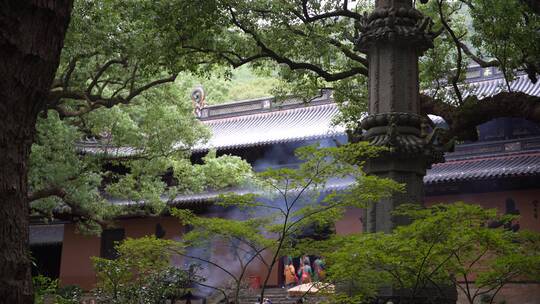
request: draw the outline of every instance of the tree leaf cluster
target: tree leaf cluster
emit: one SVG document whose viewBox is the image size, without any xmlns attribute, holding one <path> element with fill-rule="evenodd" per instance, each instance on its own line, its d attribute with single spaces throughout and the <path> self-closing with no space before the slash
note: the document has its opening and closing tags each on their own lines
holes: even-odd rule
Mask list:
<svg viewBox="0 0 540 304">
<path fill-rule="evenodd" d="M 411 205 L 403 205 L 396 211 L 396 215 L 409 216 L 413 221 L 410 225 L 397 227 L 391 234 L 378 233 L 336 237 L 325 246 L 329 249 L 325 255 L 329 265 L 328 273 L 330 278 L 337 282 L 344 281 L 357 287 L 356 292 L 367 297 L 373 296 L 378 289 L 385 286 L 392 286 L 398 289 L 407 288 L 412 290 L 412 297 L 420 295 L 424 288 L 443 288 L 452 283 L 462 292 L 471 304 L 484 296 L 489 296 L 491 301 L 505 284 L 517 279 L 536 279 L 540 263 L 537 247 L 539 239 L 537 233 L 526 231 L 513 232 L 505 228 L 505 224 L 510 223 L 516 217 L 497 214 L 496 209 L 485 209 L 475 204 L 455 203 L 422 208 Z M 499 228 L 493 228 L 496 222 Z"/>
<path fill-rule="evenodd" d="M 152 303 L 157 304 L 164 303 L 168 300 L 178 299 L 190 291 L 193 285 L 204 280 L 197 276 L 195 267 L 187 269 L 178 268 L 170 263 L 174 251 L 181 250 L 181 246 L 173 241 L 160 239 L 153 237 L 145 237 L 138 239 L 126 239 L 121 244 L 117 244 L 116 249 L 118 253 L 118 258 L 113 260 L 97 257 L 92 258 L 98 281 L 96 289 L 94 290 L 98 303 Z"/>
<path fill-rule="evenodd" d="M 251 170 L 247 163 L 234 156 L 216 157 L 214 152 L 205 157 L 202 164 L 193 165 L 189 158 L 193 147 L 204 144 L 211 134 L 194 116 L 192 106 L 183 86 L 174 82 L 179 73 L 208 76 L 212 73 L 228 74 L 227 69 L 199 61 L 198 57 L 180 52 L 180 40 L 192 38 L 198 27 L 196 14 L 190 16 L 176 9 L 182 1 L 143 1 L 131 2 L 115 1 L 75 1 L 71 23 L 67 34 L 59 68 L 47 101 L 47 108 L 37 121 L 38 133 L 32 149 L 29 177 L 30 183 L 29 197 L 33 214 L 41 217 L 71 220 L 78 223 L 81 231 L 96 233 L 114 217 L 126 213 L 161 214 L 179 194 L 234 186 L 242 182 Z"/>
</svg>

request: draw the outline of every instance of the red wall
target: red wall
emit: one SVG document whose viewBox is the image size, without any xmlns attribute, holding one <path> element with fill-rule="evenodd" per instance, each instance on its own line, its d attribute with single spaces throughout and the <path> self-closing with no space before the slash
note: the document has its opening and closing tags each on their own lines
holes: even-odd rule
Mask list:
<svg viewBox="0 0 540 304">
<path fill-rule="evenodd" d="M 86 289 L 93 289 L 95 282 L 95 274 L 91 264 L 90 257 L 100 255 L 100 239 L 96 237 L 84 236 L 76 232 L 74 225 L 69 224 L 65 226 L 64 240 L 62 250 L 62 259 L 60 273 L 60 278 L 62 285 L 76 284 Z M 513 191 L 426 197 L 426 205 L 431 205 L 437 203 L 450 203 L 458 201 L 478 204 L 484 207 L 497 208 L 503 213 L 505 209 L 505 203 L 508 198 L 513 199 L 521 215 L 519 221 L 521 229 L 540 231 L 540 210 L 536 210 L 539 218 L 534 218 L 534 207 L 532 203 L 535 199 L 540 202 L 540 190 Z M 157 222 L 161 224 L 166 231 L 166 238 L 179 239 L 182 233 L 182 228 L 177 219 L 170 217 L 127 219 L 117 221 L 116 227 L 125 229 L 126 237 L 134 238 L 154 234 Z M 336 224 L 336 233 L 341 234 L 348 234 L 362 231 L 362 224 L 361 220 L 362 209 L 350 208 L 343 219 Z M 247 270 L 247 276 L 256 275 L 264 277 L 263 265 L 258 262 Z M 269 285 L 276 285 L 278 281 L 278 264 L 273 271 Z M 216 244 L 213 250 L 214 256 L 218 255 L 222 256 L 223 249 Z M 207 214 L 207 216 L 219 216 L 219 214 Z"/>
<path fill-rule="evenodd" d="M 76 231 L 76 226 L 72 224 L 66 224 L 64 230 L 64 239 L 62 249 L 62 258 L 60 270 L 60 281 L 63 286 L 67 285 L 76 284 L 87 290 L 94 288 L 96 281 L 95 275 L 90 258 L 94 256 L 100 256 L 100 250 L 101 242 L 99 237 L 95 236 L 84 236 Z M 126 237 L 136 238 L 155 234 L 156 224 L 160 224 L 166 232 L 165 238 L 170 239 L 176 239 L 180 238 L 183 229 L 178 220 L 178 219 L 170 217 L 154 217 L 156 218 L 133 219 L 127 219 L 116 221 L 115 228 L 124 228 Z"/>
<path fill-rule="evenodd" d="M 100 256 L 100 238 L 93 236 L 85 236 L 76 232 L 75 225 L 71 224 L 66 224 L 64 227 L 64 236 L 62 250 L 62 254 L 60 270 L 60 282 L 63 286 L 68 285 L 78 285 L 85 289 L 92 289 L 95 283 L 95 275 L 91 263 L 90 256 Z"/>
<path fill-rule="evenodd" d="M 485 193 L 446 195 L 447 196 L 434 196 L 426 198 L 426 205 L 431 205 L 439 203 L 452 203 L 458 201 L 462 201 L 466 203 L 472 203 L 480 205 L 485 208 L 497 208 L 501 213 L 505 211 L 506 200 L 510 198 L 515 202 L 516 208 L 521 212 L 518 221 L 520 225 L 520 229 L 530 230 L 540 232 L 540 205 L 537 208 L 536 213 L 537 217 L 535 217 L 535 207 L 532 202 L 537 200 L 540 204 L 540 189 L 536 190 L 506 191 Z M 507 284 L 499 293 L 494 302 L 499 304 L 503 301 L 510 303 L 540 304 L 540 284 L 529 282 L 523 283 Z M 459 292 L 458 304 L 468 303 L 463 293 Z"/>
<path fill-rule="evenodd" d="M 345 235 L 353 233 L 362 232 L 362 218 L 363 210 L 358 208 L 348 208 L 344 216 L 341 220 L 336 223 L 335 228 L 337 235 Z"/>
<path fill-rule="evenodd" d="M 520 212 L 519 222 L 521 229 L 525 229 L 540 232 L 540 189 L 535 189 L 533 190 L 507 191 L 470 194 L 461 194 L 442 196 L 437 196 L 427 197 L 425 200 L 427 206 L 439 203 L 452 203 L 458 201 L 462 201 L 466 203 L 471 203 L 480 205 L 485 208 L 497 208 L 501 213 L 505 211 L 505 201 L 510 198 L 516 203 L 516 207 Z M 539 203 L 536 213 L 537 213 L 537 218 L 534 217 L 534 208 L 533 201 L 537 200 Z"/>
</svg>

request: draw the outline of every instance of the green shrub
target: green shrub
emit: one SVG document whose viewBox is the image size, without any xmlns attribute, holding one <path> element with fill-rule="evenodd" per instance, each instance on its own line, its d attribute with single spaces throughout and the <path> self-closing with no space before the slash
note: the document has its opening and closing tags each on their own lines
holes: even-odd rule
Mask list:
<svg viewBox="0 0 540 304">
<path fill-rule="evenodd" d="M 195 275 L 196 269 L 192 268 L 186 271 L 170 265 L 171 249 L 175 244 L 174 242 L 153 237 L 145 237 L 137 239 L 128 239 L 117 246 L 118 256 L 117 260 L 112 260 L 96 257 L 92 258 L 97 277 L 97 287 L 94 291 L 98 303 L 109 304 L 120 304 L 137 303 L 154 304 L 165 303 L 166 299 L 173 300 L 186 294 L 190 289 L 192 284 L 201 280 Z"/>
<path fill-rule="evenodd" d="M 34 304 L 43 304 L 47 297 L 54 299 L 54 303 L 59 304 L 76 304 L 80 303 L 81 298 L 82 294 L 82 290 L 79 286 L 72 285 L 59 288 L 58 281 L 59 280 L 46 277 L 46 276 L 39 275 L 32 278 L 34 290 Z"/>
</svg>

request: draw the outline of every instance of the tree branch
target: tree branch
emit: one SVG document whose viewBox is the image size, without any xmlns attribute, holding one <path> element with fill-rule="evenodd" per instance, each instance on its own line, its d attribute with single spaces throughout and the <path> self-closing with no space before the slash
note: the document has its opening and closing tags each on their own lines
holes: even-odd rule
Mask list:
<svg viewBox="0 0 540 304">
<path fill-rule="evenodd" d="M 367 67 L 369 63 L 368 64 L 368 59 L 352 51 L 344 44 L 336 39 L 329 37 L 325 37 L 317 36 L 317 38 L 325 40 L 330 44 L 334 46 L 342 52 L 346 57 L 350 59 L 358 62 Z M 299 29 L 293 28 L 290 24 L 286 24 L 290 31 L 298 35 L 306 38 L 310 38 L 310 35 Z"/>
<path fill-rule="evenodd" d="M 278 54 L 267 46 L 254 31 L 243 25 L 238 19 L 232 8 L 229 8 L 233 24 L 240 28 L 245 33 L 253 37 L 256 43 L 264 54 L 278 63 L 287 65 L 292 70 L 308 70 L 313 72 L 324 79 L 329 82 L 343 79 L 360 74 L 367 75 L 369 71 L 364 67 L 353 67 L 349 70 L 336 73 L 331 73 L 316 65 L 306 62 L 296 62 L 284 56 Z"/>
<path fill-rule="evenodd" d="M 477 96 L 468 96 L 464 101 L 463 106 L 454 106 L 439 100 L 433 99 L 425 95 L 421 95 L 420 101 L 422 114 L 433 114 L 443 117 L 450 127 L 450 131 L 449 136 L 455 136 L 461 140 L 477 140 L 476 126 L 496 118 L 505 117 L 520 117 L 529 120 L 533 122 L 540 123 L 540 97 L 530 95 L 520 92 L 501 92 L 496 95 L 479 100 Z"/>
<path fill-rule="evenodd" d="M 92 78 L 91 82 L 87 88 L 85 93 L 90 96 L 93 88 L 94 88 L 101 77 L 107 70 L 111 66 L 116 64 L 120 64 L 125 65 L 127 62 L 125 58 L 121 58 L 119 59 L 112 59 L 108 61 L 99 68 L 96 73 Z"/>
<path fill-rule="evenodd" d="M 162 84 L 172 82 L 176 79 L 177 74 L 173 74 L 168 77 L 155 80 L 133 90 L 125 97 L 120 96 L 112 97 L 104 97 L 100 95 L 88 95 L 85 93 L 74 91 L 68 91 L 58 90 L 52 91 L 49 95 L 49 108 L 54 109 L 59 113 L 61 118 L 70 117 L 77 117 L 85 114 L 100 107 L 105 107 L 109 108 L 119 104 L 127 104 L 145 91 Z M 76 111 L 70 110 L 59 104 L 62 99 L 68 99 L 86 101 L 87 105 Z"/>
<path fill-rule="evenodd" d="M 484 60 L 478 56 L 473 53 L 467 45 L 459 41 L 459 45 L 463 52 L 474 61 L 484 68 L 489 67 L 495 67 L 500 65 L 499 61 L 495 59 L 488 61 Z"/>
<path fill-rule="evenodd" d="M 243 56 L 238 53 L 229 50 L 225 51 L 205 48 L 193 46 L 182 46 L 185 48 L 197 51 L 202 53 L 214 55 L 226 61 L 230 65 L 235 68 L 237 68 L 241 66 L 259 59 L 269 58 L 269 56 L 262 54 L 256 54 L 247 57 Z M 232 58 L 226 55 L 230 55 L 235 58 Z"/>
<path fill-rule="evenodd" d="M 93 53 L 84 54 L 80 54 L 73 57 L 69 62 L 63 75 L 59 81 L 57 82 L 65 89 L 69 88 L 69 83 L 71 79 L 71 77 L 76 68 L 77 62 L 82 59 L 85 58 L 89 58 L 94 56 L 98 54 L 98 52 L 91 52 Z"/>
<path fill-rule="evenodd" d="M 173 74 L 168 77 L 156 80 L 149 83 L 132 91 L 126 99 L 130 102 L 131 100 L 145 91 L 159 85 L 171 82 L 174 82 L 177 76 L 177 74 Z"/>
<path fill-rule="evenodd" d="M 94 214 L 80 207 L 78 203 L 73 202 L 68 199 L 68 193 L 64 188 L 54 185 L 34 192 L 28 195 L 28 199 L 29 203 L 37 200 L 55 196 L 61 199 L 64 204 L 70 208 L 70 212 L 65 212 L 57 209 L 53 210 L 52 215 L 54 218 L 61 219 L 73 220 L 74 217 L 79 217 L 87 220 L 94 221 L 102 226 L 106 226 L 108 223 L 100 219 L 95 218 Z M 76 178 L 71 178 L 67 180 L 72 180 Z"/>
<path fill-rule="evenodd" d="M 360 21 L 364 20 L 364 16 L 355 12 L 348 10 L 347 5 L 348 7 L 348 1 L 344 1 L 341 9 L 339 10 L 328 12 L 322 14 L 310 16 L 308 7 L 307 5 L 309 1 L 307 0 L 302 0 L 302 12 L 301 14 L 297 12 L 294 14 L 298 17 L 305 23 L 309 23 L 333 17 L 348 17 Z"/>
<path fill-rule="evenodd" d="M 33 192 L 28 195 L 28 202 L 32 202 L 41 199 L 53 196 L 55 196 L 61 199 L 62 199 L 67 195 L 66 191 L 62 188 L 58 186 L 55 185 L 48 188 L 46 188 Z"/>
<path fill-rule="evenodd" d="M 458 99 L 459 104 L 463 104 L 463 98 L 460 90 L 458 86 L 458 82 L 459 82 L 462 70 L 462 54 L 461 43 L 455 33 L 451 28 L 446 20 L 444 15 L 442 6 L 444 0 L 438 0 L 437 2 L 438 6 L 438 10 L 440 19 L 443 26 L 449 34 L 454 42 L 456 46 L 457 54 L 457 69 L 456 74 L 452 78 L 451 82 L 455 92 Z"/>
</svg>

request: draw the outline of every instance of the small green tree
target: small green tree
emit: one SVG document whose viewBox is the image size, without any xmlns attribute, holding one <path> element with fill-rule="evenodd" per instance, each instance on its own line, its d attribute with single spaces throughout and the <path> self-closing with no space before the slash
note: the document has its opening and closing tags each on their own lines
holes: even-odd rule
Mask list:
<svg viewBox="0 0 540 304">
<path fill-rule="evenodd" d="M 361 170 L 363 159 L 377 154 L 381 150 L 364 143 L 359 143 L 320 149 L 315 146 L 302 147 L 296 150 L 296 156 L 303 162 L 295 169 L 290 168 L 270 169 L 255 175 L 250 193 L 245 195 L 229 194 L 221 196 L 218 205 L 228 208 L 235 208 L 241 211 L 241 216 L 233 219 L 199 217 L 187 210 L 173 210 L 173 214 L 185 224 L 191 225 L 195 228 L 184 236 L 185 245 L 197 246 L 198 242 L 212 240 L 231 247 L 238 271 L 231 270 L 233 263 L 225 263 L 219 259 L 208 259 L 195 256 L 187 256 L 208 263 L 226 274 L 234 282 L 234 293 L 233 300 L 237 302 L 247 268 L 255 261 L 260 261 L 266 273 L 263 279 L 260 296 L 262 300 L 272 272 L 281 257 L 296 252 L 297 239 L 306 229 L 314 227 L 330 227 L 341 218 L 347 207 L 365 207 L 367 203 L 377 201 L 402 189 L 401 185 L 389 180 L 363 174 Z M 349 187 L 334 187 L 331 181 L 337 180 L 348 179 L 353 185 Z"/>
<path fill-rule="evenodd" d="M 81 288 L 73 285 L 60 288 L 58 279 L 52 279 L 48 277 L 41 275 L 32 277 L 33 286 L 35 291 L 34 295 L 34 304 L 42 304 L 46 303 L 46 299 L 54 300 L 54 303 L 59 304 L 79 304 L 83 293 L 83 291 Z"/>
<path fill-rule="evenodd" d="M 329 242 L 327 254 L 329 263 L 329 276 L 336 281 L 351 279 L 358 291 L 365 299 L 374 296 L 377 290 L 385 285 L 400 289 L 409 289 L 411 299 L 421 295 L 423 289 L 430 288 L 436 291 L 452 282 L 465 294 L 468 303 L 472 304 L 487 296 L 490 303 L 504 285 L 519 278 L 538 279 L 540 234 L 526 231 L 513 232 L 501 227 L 491 229 L 489 223 L 497 222 L 503 225 L 513 220 L 513 216 L 498 215 L 496 209 L 484 209 L 476 205 L 461 203 L 438 205 L 423 209 L 413 206 L 402 206 L 396 213 L 414 219 L 411 225 L 397 227 L 392 234 L 362 234 L 344 237 L 336 237 Z M 437 292 L 433 297 L 445 297 Z"/>
<path fill-rule="evenodd" d="M 117 246 L 118 258 L 113 260 L 96 257 L 93 258 L 94 267 L 96 271 L 98 280 L 95 294 L 99 303 L 114 304 L 139 303 L 158 304 L 164 303 L 168 300 L 174 301 L 187 293 L 195 283 L 203 280 L 195 274 L 196 270 L 192 268 L 185 270 L 171 265 L 172 253 L 178 245 L 174 241 L 159 239 L 152 237 L 144 237 L 139 239 L 127 239 Z"/>
</svg>

